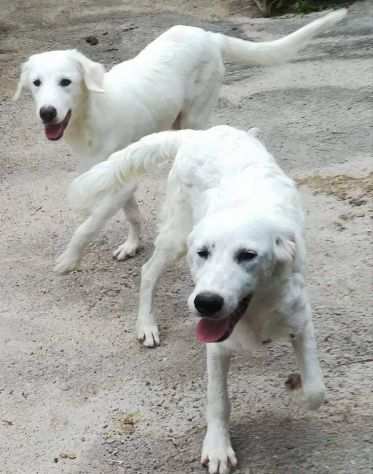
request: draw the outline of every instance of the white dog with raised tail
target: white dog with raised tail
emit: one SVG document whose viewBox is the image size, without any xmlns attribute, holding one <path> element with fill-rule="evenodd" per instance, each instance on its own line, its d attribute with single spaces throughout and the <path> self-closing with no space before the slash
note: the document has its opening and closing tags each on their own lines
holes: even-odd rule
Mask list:
<svg viewBox="0 0 373 474">
<path fill-rule="evenodd" d="M 317 34 L 330 28 L 346 15 L 346 10 L 342 9 L 323 16 L 293 33 L 278 40 L 261 43 L 246 41 L 188 26 L 174 26 L 150 44 L 133 59 L 120 63 L 106 73 L 102 65 L 89 59 L 76 50 L 54 51 L 33 55 L 24 63 L 15 98 L 18 98 L 23 88 L 27 87 L 31 90 L 36 106 L 36 113 L 44 127 L 48 140 L 58 140 L 64 136 L 76 154 L 92 164 L 105 160 L 110 154 L 151 133 L 169 129 L 204 129 L 212 109 L 217 99 L 224 75 L 224 60 L 247 65 L 270 65 L 288 61 Z M 78 266 L 83 249 L 110 217 L 122 207 L 129 223 L 129 237 L 113 254 L 119 260 L 135 255 L 139 247 L 141 218 L 134 194 L 137 185 L 133 182 L 127 184 L 116 207 L 108 206 L 98 203 L 98 208 L 93 210 L 76 232 L 64 253 L 58 258 L 55 270 L 60 273 L 71 271 Z"/>
<path fill-rule="evenodd" d="M 264 341 L 287 338 L 293 345 L 300 372 L 289 380 L 288 385 L 302 393 L 308 408 L 317 409 L 323 401 L 325 390 L 319 365 L 310 304 L 307 296 L 304 279 L 304 260 L 303 213 L 295 183 L 286 176 L 256 136 L 255 130 L 245 132 L 226 126 L 218 126 L 205 131 L 188 130 L 163 132 L 146 137 L 112 156 L 109 161 L 98 165 L 79 179 L 80 193 L 73 195 L 72 199 L 80 199 L 85 207 L 95 206 L 97 200 L 113 203 L 129 179 L 151 170 L 164 160 L 175 159 L 168 178 L 166 199 L 153 255 L 143 267 L 142 272 L 137 331 L 138 338 L 143 339 L 146 346 L 153 346 L 159 343 L 159 333 L 152 305 L 154 288 L 164 269 L 186 253 L 195 286 L 189 298 L 190 311 L 198 318 L 196 334 L 199 341 L 207 344 L 208 374 L 208 427 L 202 450 L 202 463 L 208 463 L 210 474 L 225 474 L 236 461 L 229 434 L 229 403 L 227 389 L 227 375 L 230 356 L 234 349 L 253 350 Z"/>
</svg>

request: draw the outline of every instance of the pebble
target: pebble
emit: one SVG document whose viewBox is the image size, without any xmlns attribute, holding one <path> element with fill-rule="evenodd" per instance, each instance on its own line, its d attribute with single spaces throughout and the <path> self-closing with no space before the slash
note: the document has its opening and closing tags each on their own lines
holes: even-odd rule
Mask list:
<svg viewBox="0 0 373 474">
<path fill-rule="evenodd" d="M 92 46 L 94 46 L 98 44 L 99 42 L 98 38 L 95 36 L 91 35 L 85 38 L 86 42 Z"/>
</svg>

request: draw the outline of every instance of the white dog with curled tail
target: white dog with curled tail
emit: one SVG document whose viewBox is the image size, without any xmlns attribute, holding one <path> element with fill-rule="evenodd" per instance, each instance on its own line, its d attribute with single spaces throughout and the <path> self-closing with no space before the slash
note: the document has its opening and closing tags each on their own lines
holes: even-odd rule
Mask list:
<svg viewBox="0 0 373 474">
<path fill-rule="evenodd" d="M 133 59 L 120 63 L 107 72 L 102 65 L 89 59 L 76 50 L 52 51 L 33 55 L 23 64 L 20 78 L 14 98 L 18 99 L 23 88 L 30 88 L 35 102 L 37 115 L 44 127 L 46 136 L 49 140 L 58 140 L 64 137 L 75 153 L 91 165 L 104 160 L 112 153 L 148 134 L 163 130 L 192 128 L 204 129 L 217 99 L 224 75 L 224 61 L 248 65 L 271 65 L 288 61 L 316 35 L 332 27 L 346 15 L 346 10 L 342 9 L 323 16 L 284 38 L 262 43 L 255 43 L 187 26 L 174 26 L 150 44 Z M 57 260 L 55 269 L 59 274 L 77 269 L 84 248 L 110 217 L 122 207 L 129 224 L 129 237 L 113 254 L 119 260 L 135 255 L 139 247 L 140 239 L 141 218 L 135 197 L 136 183 L 131 181 L 123 190 L 116 205 L 107 206 L 105 202 L 99 204 L 77 230 L 67 248 Z"/>
<path fill-rule="evenodd" d="M 159 344 L 159 333 L 153 309 L 153 295 L 156 283 L 167 266 L 186 254 L 195 285 L 188 301 L 191 312 L 197 319 L 196 338 L 207 345 L 208 389 L 207 432 L 203 445 L 201 461 L 209 466 L 209 474 L 226 474 L 237 462 L 229 434 L 229 402 L 227 388 L 227 376 L 231 354 L 235 350 L 255 350 L 264 341 L 286 339 L 293 345 L 300 372 L 288 378 L 287 386 L 301 394 L 308 408 L 317 409 L 324 399 L 325 389 L 319 364 L 311 311 L 304 280 L 305 253 L 303 231 L 303 212 L 295 183 L 286 176 L 266 149 L 256 137 L 256 130 L 245 132 L 226 126 L 218 126 L 205 131 L 190 130 L 163 132 L 146 137 L 114 155 L 108 162 L 99 165 L 81 177 L 78 184 L 82 194 L 84 206 L 95 206 L 95 200 L 115 201 L 123 186 L 135 176 L 148 172 L 164 160 L 175 159 L 168 178 L 166 199 L 153 255 L 143 267 L 142 272 L 137 330 L 137 335 L 147 347 Z"/>
</svg>

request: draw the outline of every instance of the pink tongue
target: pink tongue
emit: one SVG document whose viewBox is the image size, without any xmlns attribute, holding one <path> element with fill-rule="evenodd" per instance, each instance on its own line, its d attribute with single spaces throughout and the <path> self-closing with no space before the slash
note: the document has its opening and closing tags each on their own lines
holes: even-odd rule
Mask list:
<svg viewBox="0 0 373 474">
<path fill-rule="evenodd" d="M 223 338 L 229 331 L 230 325 L 229 318 L 218 321 L 214 321 L 205 319 L 200 320 L 197 325 L 196 332 L 197 340 L 202 343 L 211 343 L 216 342 Z"/>
<path fill-rule="evenodd" d="M 45 131 L 46 135 L 49 140 L 55 140 L 61 138 L 61 137 L 63 134 L 64 128 L 62 123 L 60 124 L 49 125 L 45 127 Z"/>
</svg>

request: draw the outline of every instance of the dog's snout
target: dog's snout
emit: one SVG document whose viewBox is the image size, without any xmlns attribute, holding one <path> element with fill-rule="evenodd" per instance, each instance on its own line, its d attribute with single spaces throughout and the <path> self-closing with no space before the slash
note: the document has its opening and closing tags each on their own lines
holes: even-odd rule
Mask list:
<svg viewBox="0 0 373 474">
<path fill-rule="evenodd" d="M 211 316 L 220 311 L 224 304 L 224 299 L 219 295 L 215 293 L 211 292 L 203 292 L 196 295 L 194 302 L 195 307 L 200 314 L 207 316 Z"/>
<path fill-rule="evenodd" d="M 40 117 L 44 123 L 49 123 L 53 121 L 54 121 L 57 115 L 57 111 L 55 107 L 51 106 L 42 106 L 39 112 L 40 116 Z"/>
</svg>

